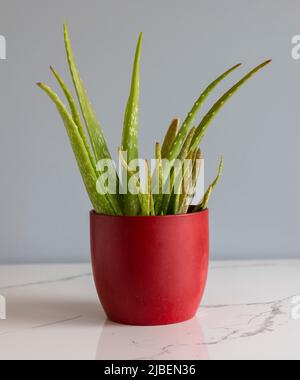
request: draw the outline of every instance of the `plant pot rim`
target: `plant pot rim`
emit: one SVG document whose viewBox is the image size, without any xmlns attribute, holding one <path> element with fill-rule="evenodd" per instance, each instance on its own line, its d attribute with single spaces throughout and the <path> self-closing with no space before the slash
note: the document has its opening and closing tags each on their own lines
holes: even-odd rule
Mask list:
<svg viewBox="0 0 300 380">
<path fill-rule="evenodd" d="M 109 218 L 120 219 L 136 219 L 134 220 L 143 219 L 169 219 L 186 218 L 200 216 L 198 215 L 209 213 L 209 208 L 204 210 L 192 213 L 182 214 L 173 215 L 155 216 L 117 216 L 101 214 L 96 213 L 95 210 L 91 210 L 89 214 L 93 217 Z"/>
</svg>

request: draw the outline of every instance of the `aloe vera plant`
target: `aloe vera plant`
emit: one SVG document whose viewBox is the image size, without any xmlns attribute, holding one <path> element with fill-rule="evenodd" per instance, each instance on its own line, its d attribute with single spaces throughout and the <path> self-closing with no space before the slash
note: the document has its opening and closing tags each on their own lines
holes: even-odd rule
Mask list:
<svg viewBox="0 0 300 380">
<path fill-rule="evenodd" d="M 212 193 L 220 179 L 223 169 L 223 158 L 220 164 L 217 178 L 210 186 L 199 204 L 192 206 L 200 172 L 200 164 L 202 156 L 199 146 L 208 127 L 219 112 L 235 93 L 259 71 L 269 64 L 270 60 L 259 65 L 251 71 L 238 82 L 217 101 L 196 127 L 195 120 L 206 100 L 216 87 L 234 71 L 239 68 L 242 64 L 235 65 L 217 78 L 202 92 L 182 124 L 179 118 L 174 119 L 168 129 L 163 144 L 156 143 L 155 151 L 156 163 L 155 169 L 152 176 L 149 160 L 144 161 L 146 172 L 146 182 L 143 187 L 139 165 L 131 167 L 132 162 L 139 159 L 138 136 L 138 122 L 140 87 L 140 66 L 142 43 L 142 33 L 139 37 L 135 55 L 129 96 L 125 112 L 122 141 L 119 155 L 123 173 L 118 173 L 114 166 L 109 175 L 115 177 L 116 192 L 109 192 L 98 164 L 102 160 L 111 160 L 111 156 L 99 121 L 89 99 L 78 69 L 76 65 L 67 25 L 64 24 L 64 36 L 67 59 L 79 107 L 72 93 L 55 69 L 51 66 L 51 71 L 67 100 L 68 108 L 57 94 L 46 84 L 38 83 L 39 87 L 46 93 L 55 105 L 62 119 L 70 141 L 85 186 L 95 211 L 100 214 L 119 216 L 162 216 L 170 214 L 182 214 L 201 211 L 206 209 Z M 179 172 L 174 169 L 174 162 L 180 163 Z M 183 165 L 187 159 L 191 164 L 188 169 Z M 127 191 L 124 191 L 123 175 L 125 171 L 125 186 Z M 168 161 L 170 170 L 166 169 L 165 161 Z M 135 191 L 128 191 L 130 183 Z M 188 187 L 183 186 L 184 182 L 188 182 Z M 165 191 L 168 183 L 169 191 Z"/>
</svg>

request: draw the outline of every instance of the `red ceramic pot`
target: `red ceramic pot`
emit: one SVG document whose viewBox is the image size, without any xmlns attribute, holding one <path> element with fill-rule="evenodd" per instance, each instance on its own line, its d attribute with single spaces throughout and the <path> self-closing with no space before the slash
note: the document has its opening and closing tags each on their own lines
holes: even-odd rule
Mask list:
<svg viewBox="0 0 300 380">
<path fill-rule="evenodd" d="M 151 217 L 115 217 L 99 215 L 93 212 L 90 213 L 92 262 L 95 282 L 101 303 L 109 319 L 114 322 L 131 325 L 146 326 L 174 324 L 193 319 L 198 309 L 206 286 L 209 258 L 209 212 L 208 210 L 198 213 L 173 216 Z"/>
</svg>

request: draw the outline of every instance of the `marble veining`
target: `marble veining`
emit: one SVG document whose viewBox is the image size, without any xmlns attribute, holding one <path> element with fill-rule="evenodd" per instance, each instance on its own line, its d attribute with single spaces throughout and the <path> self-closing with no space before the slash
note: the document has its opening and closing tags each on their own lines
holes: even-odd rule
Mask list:
<svg viewBox="0 0 300 380">
<path fill-rule="evenodd" d="M 161 327 L 137 327 L 116 325 L 106 320 L 104 313 L 98 301 L 92 278 L 90 264 L 81 265 L 5 266 L 0 267 L 0 293 L 7 299 L 7 320 L 0 322 L 0 359 L 125 359 L 166 360 L 179 359 L 300 359 L 300 347 L 297 337 L 300 333 L 300 322 L 292 318 L 293 299 L 300 294 L 300 278 L 299 273 L 300 261 L 271 261 L 267 262 L 219 262 L 211 264 L 209 279 L 205 298 L 196 318 L 183 324 Z"/>
<path fill-rule="evenodd" d="M 7 286 L 0 287 L 0 291 L 11 289 L 23 288 L 27 287 L 38 286 L 53 284 L 63 282 L 67 282 L 72 281 L 83 278 L 87 277 L 91 277 L 91 272 L 89 273 L 85 273 L 80 275 L 67 277 L 53 280 L 40 281 L 36 282 L 32 282 Z"/>
</svg>

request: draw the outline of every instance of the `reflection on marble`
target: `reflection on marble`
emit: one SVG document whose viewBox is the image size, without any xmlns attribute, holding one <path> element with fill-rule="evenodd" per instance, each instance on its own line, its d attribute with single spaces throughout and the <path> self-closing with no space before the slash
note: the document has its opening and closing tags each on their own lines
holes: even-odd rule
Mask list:
<svg viewBox="0 0 300 380">
<path fill-rule="evenodd" d="M 208 285 L 205 298 L 197 316 L 194 320 L 182 324 L 163 327 L 151 327 L 147 328 L 117 325 L 107 321 L 97 299 L 89 265 L 11 266 L 0 266 L 0 294 L 7 299 L 7 321 L 0 320 L 0 359 L 144 359 L 148 360 L 197 359 L 300 359 L 300 321 L 292 320 L 293 297 L 300 294 L 300 261 L 288 261 L 274 262 L 218 262 L 211 265 Z"/>
<path fill-rule="evenodd" d="M 149 328 L 116 325 L 108 321 L 104 326 L 103 331 L 100 337 L 97 352 L 96 358 L 100 360 L 109 360 L 113 357 L 120 360 L 130 360 L 134 359 L 145 360 L 162 360 L 166 359 L 181 360 L 207 360 L 209 357 L 205 344 L 203 346 L 204 338 L 199 318 L 193 320 L 182 324 L 160 327 L 147 327 Z"/>
</svg>

